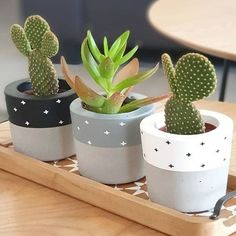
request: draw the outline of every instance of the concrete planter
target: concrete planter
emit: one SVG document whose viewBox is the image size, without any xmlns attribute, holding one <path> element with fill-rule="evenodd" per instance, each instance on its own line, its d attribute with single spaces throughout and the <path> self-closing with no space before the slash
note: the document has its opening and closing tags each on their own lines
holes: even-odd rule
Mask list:
<svg viewBox="0 0 236 236">
<path fill-rule="evenodd" d="M 107 184 L 115 184 L 131 182 L 139 179 L 144 176 L 143 169 L 143 163 L 139 125 L 143 118 L 153 113 L 156 108 L 152 105 L 147 106 L 128 113 L 116 114 L 100 114 L 89 111 L 83 108 L 79 98 L 72 102 L 70 107 L 76 151 L 79 164 L 79 170 L 82 175 L 91 179 Z M 143 98 L 144 96 L 137 94 L 131 94 L 136 98 Z"/>
<path fill-rule="evenodd" d="M 62 92 L 52 96 L 46 97 L 39 97 L 23 93 L 26 91 L 31 89 L 31 83 L 27 80 L 19 80 L 8 85 L 5 89 L 5 95 L 10 124 L 12 139 L 15 150 L 40 160 L 45 161 L 49 161 L 62 159 L 72 155 L 75 153 L 74 148 L 71 121 L 69 107 L 70 103 L 77 97 L 73 91 L 69 87 L 65 81 L 60 79 L 59 82 L 59 87 Z"/>
<path fill-rule="evenodd" d="M 222 114 L 204 110 L 200 110 L 205 122 L 217 127 L 213 130 L 203 134 L 193 135 L 178 135 L 167 133 L 159 129 L 165 126 L 164 113 L 159 113 L 146 118 L 142 121 L 140 126 L 141 130 L 143 153 L 145 164 L 145 174 L 147 178 L 148 191 L 151 200 L 165 206 L 184 212 L 199 212 L 208 210 L 213 208 L 217 200 L 223 196 L 226 192 L 229 165 L 230 159 L 233 130 L 233 123 L 230 118 Z"/>
</svg>

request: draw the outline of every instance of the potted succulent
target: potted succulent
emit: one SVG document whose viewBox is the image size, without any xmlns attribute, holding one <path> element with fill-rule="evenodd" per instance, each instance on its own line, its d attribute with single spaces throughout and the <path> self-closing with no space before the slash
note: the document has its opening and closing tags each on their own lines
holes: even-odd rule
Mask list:
<svg viewBox="0 0 236 236">
<path fill-rule="evenodd" d="M 62 159 L 74 154 L 74 148 L 73 143 L 71 121 L 69 109 L 70 102 L 78 96 L 69 87 L 65 80 L 59 79 L 57 77 L 55 69 L 50 58 L 57 54 L 59 46 L 57 37 L 52 33 L 48 24 L 43 18 L 37 15 L 34 15 L 27 18 L 23 29 L 19 24 L 14 24 L 11 28 L 11 36 L 14 43 L 20 52 L 28 58 L 29 66 L 28 68 L 30 80 L 26 79 L 13 82 L 6 86 L 5 91 L 6 104 L 9 116 L 10 126 L 12 138 L 15 150 L 26 154 L 40 160 L 47 161 Z"/>
<path fill-rule="evenodd" d="M 139 63 L 137 58 L 132 60 L 120 70 L 118 72 L 119 67 L 133 56 L 137 49 L 137 46 L 126 54 L 125 51 L 129 35 L 129 31 L 124 32 L 109 48 L 107 38 L 104 36 L 104 53 L 100 52 L 90 31 L 88 31 L 87 35 L 82 44 L 81 49 L 81 55 L 84 66 L 90 75 L 102 89 L 103 93 L 97 93 L 86 85 L 79 76 L 72 76 L 63 57 L 61 59 L 62 70 L 68 83 L 75 91 L 80 98 L 73 101 L 70 106 L 75 144 L 76 151 L 78 159 L 79 170 L 82 175 L 97 181 L 108 184 L 114 184 L 131 182 L 143 177 L 143 165 L 141 145 L 141 140 L 139 132 L 139 124 L 143 118 L 151 114 L 155 111 L 155 106 L 150 104 L 158 101 L 168 96 L 154 97 L 147 98 L 143 95 L 135 93 L 129 93 L 132 87 L 136 84 L 143 81 L 153 75 L 158 70 L 158 65 L 151 69 L 144 72 L 139 72 Z"/>
<path fill-rule="evenodd" d="M 215 90 L 216 84 L 216 75 L 214 67 L 206 57 L 196 53 L 189 53 L 180 58 L 174 67 L 168 54 L 162 54 L 162 62 L 163 68 L 173 94 L 166 103 L 164 112 L 158 113 L 144 119 L 140 124 L 142 140 L 143 154 L 145 161 L 145 172 L 147 179 L 148 192 L 151 200 L 158 203 L 183 212 L 199 212 L 208 210 L 214 207 L 216 201 L 224 195 L 226 191 L 232 139 L 233 129 L 233 123 L 231 119 L 223 114 L 206 110 L 198 110 L 192 102 L 207 97 Z"/>
</svg>

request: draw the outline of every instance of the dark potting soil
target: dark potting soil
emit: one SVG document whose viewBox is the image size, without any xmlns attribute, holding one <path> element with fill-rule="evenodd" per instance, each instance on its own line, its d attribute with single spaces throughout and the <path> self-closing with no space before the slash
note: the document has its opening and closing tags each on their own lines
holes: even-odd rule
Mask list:
<svg viewBox="0 0 236 236">
<path fill-rule="evenodd" d="M 209 123 L 205 123 L 205 133 L 209 132 L 215 129 L 217 127 L 214 125 Z M 158 130 L 160 130 L 166 132 L 167 132 L 166 127 L 166 126 L 163 127 Z"/>
</svg>

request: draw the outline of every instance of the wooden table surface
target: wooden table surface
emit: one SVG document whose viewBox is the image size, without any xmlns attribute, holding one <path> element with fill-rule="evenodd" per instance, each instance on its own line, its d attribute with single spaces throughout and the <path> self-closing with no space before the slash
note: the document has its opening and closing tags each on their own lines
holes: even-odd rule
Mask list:
<svg viewBox="0 0 236 236">
<path fill-rule="evenodd" d="M 126 236 L 130 235 L 141 236 L 145 235 L 152 236 L 160 236 L 165 235 L 144 226 L 110 213 L 86 203 L 62 194 L 6 172 L 0 170 L 0 235 L 7 236 L 75 236 L 84 236 L 92 235 L 113 236 L 122 235 Z M 233 118 L 236 125 L 236 104 L 213 102 L 200 102 L 198 107 L 221 112 Z M 233 153 L 231 163 L 230 172 L 236 174 L 236 131 L 234 131 L 234 139 L 232 153 Z M 9 133 L 7 126 L 0 126 L 0 141 L 8 139 Z"/>
<path fill-rule="evenodd" d="M 160 0 L 152 4 L 148 13 L 148 17 L 152 25 L 161 33 L 179 43 L 188 47 L 222 58 L 236 61 L 236 29 L 235 25 L 236 19 L 236 0 L 179 0 L 175 1 L 171 0 Z"/>
</svg>

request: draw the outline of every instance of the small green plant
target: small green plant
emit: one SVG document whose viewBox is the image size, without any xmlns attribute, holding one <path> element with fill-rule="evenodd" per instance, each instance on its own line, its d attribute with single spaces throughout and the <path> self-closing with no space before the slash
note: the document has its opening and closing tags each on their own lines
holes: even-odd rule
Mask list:
<svg viewBox="0 0 236 236">
<path fill-rule="evenodd" d="M 28 57 L 29 65 L 28 69 L 33 91 L 35 95 L 40 96 L 47 96 L 55 94 L 58 92 L 58 82 L 55 69 L 50 58 L 58 53 L 59 45 L 57 37 L 50 31 L 50 27 L 46 21 L 42 17 L 38 15 L 34 15 L 27 18 L 24 25 L 24 28 L 17 24 L 12 25 L 11 30 L 11 37 L 15 45 L 22 54 Z"/>
<path fill-rule="evenodd" d="M 113 44 L 109 47 L 107 38 L 104 36 L 103 45 L 103 52 L 100 51 L 90 31 L 88 31 L 87 35 L 82 44 L 81 49 L 81 56 L 83 64 L 89 74 L 99 86 L 103 90 L 102 94 L 97 93 L 86 85 L 79 76 L 72 76 L 64 57 L 61 58 L 62 71 L 68 83 L 75 91 L 89 110 L 99 113 L 111 114 L 118 113 L 128 112 L 138 108 L 158 101 L 168 96 L 168 95 L 147 98 L 131 101 L 125 104 L 124 102 L 133 86 L 145 80 L 153 75 L 158 69 L 158 64 L 153 68 L 144 72 L 139 72 L 139 62 L 136 57 L 132 60 L 120 70 L 118 71 L 119 67 L 130 59 L 134 55 L 138 48 L 137 46 L 125 54 L 127 43 L 129 36 L 129 31 L 125 32 L 116 39 Z"/>
<path fill-rule="evenodd" d="M 164 72 L 168 80 L 173 95 L 170 97 L 165 106 L 165 120 L 166 124 L 167 132 L 177 134 L 187 135 L 190 134 L 197 134 L 205 132 L 205 125 L 199 112 L 192 102 L 202 99 L 207 97 L 215 91 L 216 85 L 216 73 L 214 67 L 208 59 L 202 55 L 195 53 L 188 53 L 179 59 L 174 69 L 170 56 L 167 54 L 162 54 L 162 63 Z"/>
</svg>

